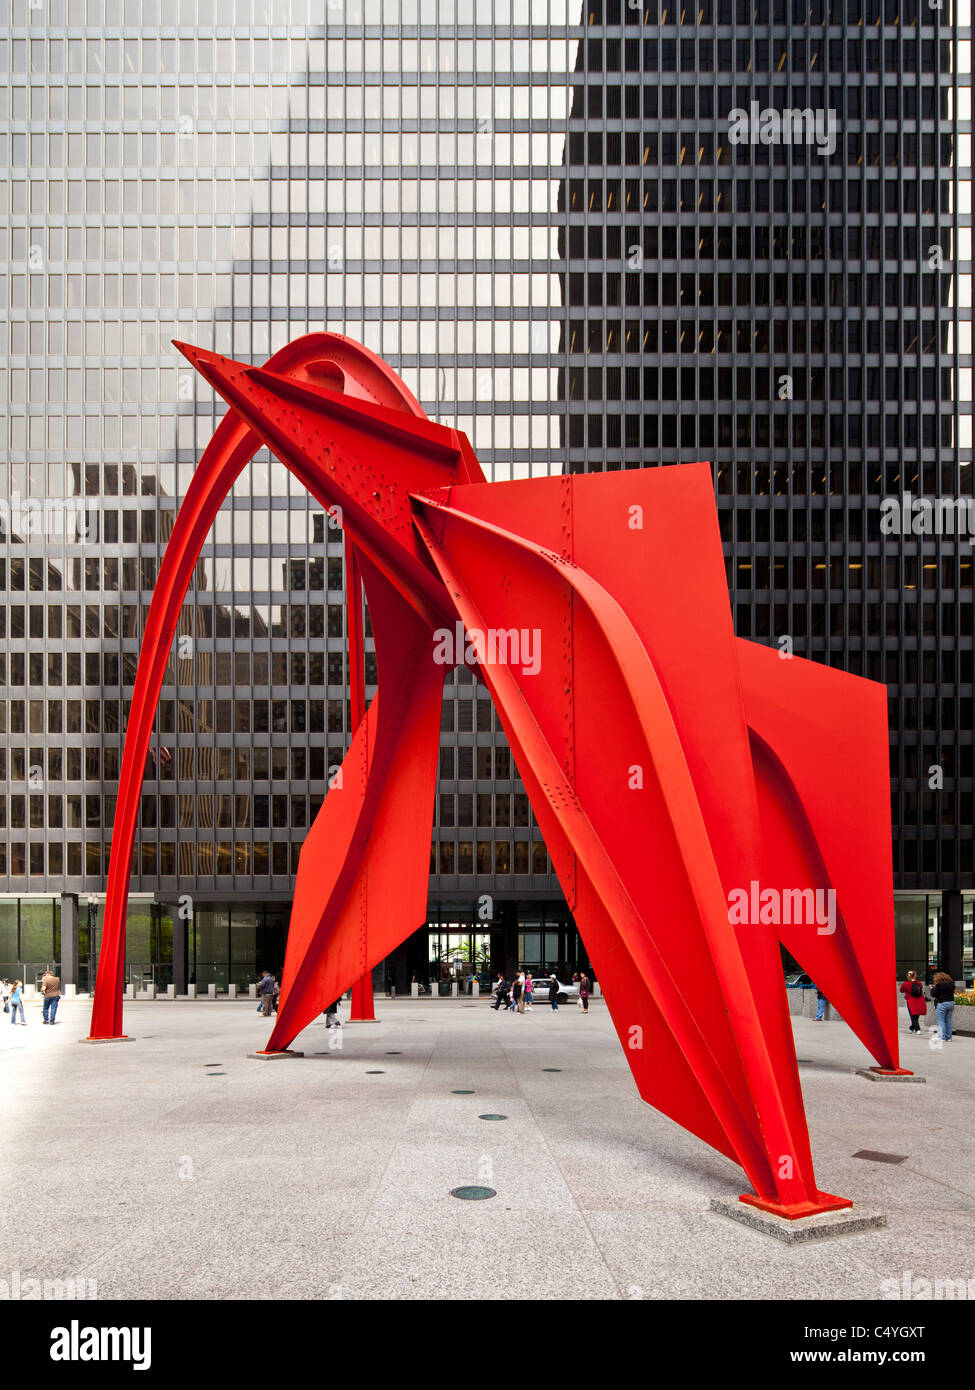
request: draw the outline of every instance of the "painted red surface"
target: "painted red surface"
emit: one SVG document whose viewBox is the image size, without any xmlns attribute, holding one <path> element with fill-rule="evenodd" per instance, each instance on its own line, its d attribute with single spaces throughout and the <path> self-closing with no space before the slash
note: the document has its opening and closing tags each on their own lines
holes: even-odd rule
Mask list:
<svg viewBox="0 0 975 1390">
<path fill-rule="evenodd" d="M 91 1037 L 120 1036 L 125 908 L 140 789 L 163 672 L 189 578 L 214 515 L 247 460 L 265 443 L 325 507 L 340 508 L 349 565 L 351 686 L 356 734 L 300 855 L 279 1010 L 266 1050 L 282 1051 L 336 996 L 355 985 L 361 1013 L 369 971 L 425 921 L 446 633 L 461 627 L 477 650 L 476 672 L 489 689 L 642 1098 L 742 1166 L 762 1207 L 795 1218 L 849 1204 L 816 1186 L 779 954 L 780 939 L 811 974 L 884 1069 L 898 1069 L 885 691 L 872 683 L 734 638 L 709 465 L 488 484 L 464 435 L 432 423 L 393 372 L 369 351 L 333 334 L 300 339 L 258 369 L 184 346 L 184 353 L 230 406 L 181 507 L 151 605 L 126 739 Z M 365 709 L 357 580 L 361 575 L 375 639 L 379 692 Z M 818 893 L 829 918 L 794 917 Z M 742 898 L 761 911 L 730 911 Z"/>
</svg>

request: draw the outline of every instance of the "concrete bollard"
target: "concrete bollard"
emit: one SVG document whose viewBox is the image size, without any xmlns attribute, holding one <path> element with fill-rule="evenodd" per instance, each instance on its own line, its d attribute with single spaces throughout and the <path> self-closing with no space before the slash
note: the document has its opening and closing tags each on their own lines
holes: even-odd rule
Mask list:
<svg viewBox="0 0 975 1390">
<path fill-rule="evenodd" d="M 480 986 L 478 981 L 474 979 L 472 986 L 472 998 L 477 999 L 480 997 Z"/>
<path fill-rule="evenodd" d="M 248 997 L 253 1000 L 257 999 L 257 984 L 253 982 L 248 985 Z"/>
<path fill-rule="evenodd" d="M 451 998 L 458 998 L 459 994 L 459 989 L 458 982 L 455 980 L 451 982 Z"/>
<path fill-rule="evenodd" d="M 169 999 L 176 999 L 175 984 L 171 983 L 166 986 L 165 998 Z"/>
<path fill-rule="evenodd" d="M 216 983 L 210 983 L 207 987 L 207 992 L 208 998 L 216 1000 L 217 995 L 217 987 Z"/>
<path fill-rule="evenodd" d="M 155 999 L 156 995 L 156 989 L 154 983 L 151 983 L 140 990 L 136 989 L 136 997 L 140 999 L 151 1000 Z"/>
<path fill-rule="evenodd" d="M 136 996 L 136 987 L 134 983 L 128 983 L 125 988 L 125 999 L 134 1000 Z"/>
<path fill-rule="evenodd" d="M 411 985 L 411 996 L 414 1000 L 419 998 L 419 983 L 414 981 Z"/>
<path fill-rule="evenodd" d="M 237 995 L 237 987 L 235 983 L 232 982 L 228 984 L 227 994 L 229 999 L 236 999 Z"/>
<path fill-rule="evenodd" d="M 72 998 L 76 997 L 77 991 L 77 986 L 74 984 L 66 984 L 62 986 L 62 991 L 65 998 Z"/>
<path fill-rule="evenodd" d="M 195 983 L 189 983 L 187 987 L 187 998 L 194 999 L 197 997 L 197 987 Z"/>
</svg>

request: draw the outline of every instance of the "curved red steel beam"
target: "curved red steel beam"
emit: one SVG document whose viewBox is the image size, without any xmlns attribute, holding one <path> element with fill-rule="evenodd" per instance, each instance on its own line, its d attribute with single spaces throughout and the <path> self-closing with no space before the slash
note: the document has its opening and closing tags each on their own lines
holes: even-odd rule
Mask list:
<svg viewBox="0 0 975 1390">
<path fill-rule="evenodd" d="M 146 622 L 125 738 L 109 868 L 105 915 L 89 1033 L 92 1040 L 122 1037 L 126 910 L 142 783 L 155 714 L 180 610 L 212 521 L 242 470 L 266 440 L 232 409 L 221 423 L 201 459 L 177 515 L 163 558 Z M 278 381 L 327 385 L 341 390 L 344 400 L 362 402 L 389 422 L 397 416 L 426 422 L 421 406 L 390 368 L 366 348 L 340 335 L 319 332 L 291 342 L 267 363 Z M 346 494 L 331 484 L 331 470 L 302 467 L 298 476 L 325 507 L 342 506 Z M 178 345 L 196 366 L 225 360 Z M 458 447 L 456 456 L 464 458 L 460 476 L 472 477 L 469 447 Z M 420 469 L 416 480 L 443 482 L 444 472 Z"/>
</svg>

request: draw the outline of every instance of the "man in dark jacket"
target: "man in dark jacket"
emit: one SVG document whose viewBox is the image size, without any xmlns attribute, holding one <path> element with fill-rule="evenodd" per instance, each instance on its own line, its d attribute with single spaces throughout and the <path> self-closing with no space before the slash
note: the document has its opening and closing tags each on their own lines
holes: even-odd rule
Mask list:
<svg viewBox="0 0 975 1390">
<path fill-rule="evenodd" d="M 495 1011 L 499 1010 L 502 1006 L 507 1004 L 509 989 L 508 985 L 503 973 L 499 973 L 494 989 L 495 1001 L 492 1006 Z"/>
<path fill-rule="evenodd" d="M 257 986 L 257 993 L 262 1002 L 261 1012 L 264 1017 L 270 1017 L 275 987 L 275 978 L 265 969 Z"/>
<path fill-rule="evenodd" d="M 559 984 L 556 976 L 553 973 L 549 978 L 549 988 L 548 997 L 553 1011 L 558 1011 L 558 1004 Z"/>
</svg>

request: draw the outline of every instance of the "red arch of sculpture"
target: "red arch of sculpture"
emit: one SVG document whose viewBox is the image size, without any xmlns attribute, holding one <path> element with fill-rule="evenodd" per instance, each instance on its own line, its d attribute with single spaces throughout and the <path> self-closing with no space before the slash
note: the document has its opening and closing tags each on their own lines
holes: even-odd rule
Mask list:
<svg viewBox="0 0 975 1390">
<path fill-rule="evenodd" d="M 181 605 L 212 518 L 250 457 L 264 443 L 342 523 L 349 555 L 366 590 L 376 647 L 379 684 L 300 854 L 279 1009 L 267 1051 L 283 1051 L 305 1026 L 424 922 L 447 636 L 476 649 L 476 670 L 491 692 L 567 900 L 593 964 L 642 1098 L 741 1165 L 756 1191 L 742 1198 L 792 1218 L 850 1204 L 816 1186 L 779 954 L 779 940 L 801 961 L 884 1069 L 898 1071 L 886 703 L 884 687 L 734 637 L 709 466 L 699 465 L 487 484 L 464 434 L 433 424 L 391 370 L 365 348 L 337 335 L 314 334 L 290 344 L 260 369 L 178 345 L 230 407 L 196 471 L 169 541 L 150 610 L 126 734 L 91 1037 L 121 1037 L 125 908 L 141 786 L 155 711 Z M 790 920 L 818 894 L 827 916 Z"/>
</svg>

